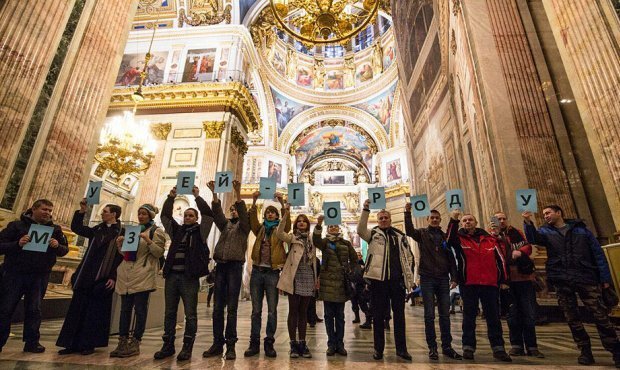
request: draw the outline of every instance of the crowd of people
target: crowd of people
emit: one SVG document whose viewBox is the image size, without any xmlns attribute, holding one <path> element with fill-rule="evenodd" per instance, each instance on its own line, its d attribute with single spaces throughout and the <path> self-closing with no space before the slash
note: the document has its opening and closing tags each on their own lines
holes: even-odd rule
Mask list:
<svg viewBox="0 0 620 370">
<path fill-rule="evenodd" d="M 430 361 L 440 359 L 435 323 L 437 311 L 442 355 L 454 360 L 473 360 L 476 350 L 476 319 L 482 307 L 493 358 L 509 363 L 514 356 L 545 357 L 538 347 L 536 331 L 536 300 L 532 243 L 547 250 L 546 275 L 548 284 L 554 288 L 579 352 L 578 364 L 594 364 L 591 341 L 579 317 L 577 295 L 595 322 L 603 347 L 612 353 L 616 367 L 620 367 L 620 342 L 602 299 L 603 291 L 611 289 L 612 277 L 601 246 L 582 221 L 565 220 L 562 209 L 555 204 L 543 208 L 544 225 L 536 229 L 530 212 L 523 212 L 524 232 L 510 225 L 505 213 L 497 211 L 486 229 L 480 228 L 474 215 L 453 210 L 446 231 L 442 230 L 440 212 L 432 210 L 424 228 L 414 228 L 410 204 L 406 205 L 404 215 L 405 232 L 393 227 L 391 213 L 381 209 L 377 214 L 377 226 L 368 229 L 369 201 L 365 201 L 356 233 L 369 244 L 364 261 L 336 225 L 323 226 L 324 216 L 319 216 L 313 231 L 308 217 L 301 213 L 291 223 L 290 206 L 279 192 L 275 194 L 282 207 L 266 206 L 260 221 L 256 202 L 261 193 L 255 191 L 249 211 L 241 197 L 241 183 L 233 181 L 234 204 L 229 207 L 227 219 L 212 181 L 207 185 L 214 196 L 210 207 L 201 196 L 198 187 L 192 188 L 197 207 L 184 210 L 182 224 L 173 219 L 173 206 L 177 193 L 173 187 L 163 205 L 160 217 L 163 229 L 153 222 L 160 210 L 150 203 L 140 206 L 137 214 L 141 232 L 136 252 L 123 252 L 124 230 L 120 222 L 122 209 L 112 204 L 101 207 L 101 223 L 91 228 L 83 223 L 88 207 L 84 199 L 72 219 L 71 230 L 89 241 L 83 257 L 72 278 L 73 296 L 57 342 L 60 355 L 76 353 L 87 355 L 108 344 L 114 291 L 121 297 L 118 345 L 109 356 L 123 358 L 138 355 L 148 313 L 150 293 L 156 290 L 156 278 L 160 270 L 165 280 L 165 312 L 162 348 L 153 355 L 156 360 L 170 357 L 177 353 L 175 346 L 178 304 L 182 301 L 185 317 L 182 347 L 177 356 L 178 362 L 191 359 L 197 330 L 200 279 L 208 274 L 210 251 L 207 241 L 214 223 L 221 234 L 211 254 L 216 264 L 214 277 L 213 342 L 202 356 L 236 359 L 237 311 L 246 254 L 251 265 L 250 291 L 252 308 L 250 341 L 243 357 L 251 357 L 260 354 L 263 302 L 267 300 L 267 319 L 262 347 L 266 357 L 276 357 L 277 308 L 281 294 L 288 299 L 287 325 L 291 358 L 309 358 L 313 356 L 306 342 L 307 326 L 317 324 L 316 299 L 323 300 L 328 356 L 347 356 L 345 341 L 345 303 L 350 300 L 359 328 L 373 330 L 374 360 L 381 360 L 384 356 L 386 328 L 391 320 L 397 357 L 408 362 L 413 359 L 407 349 L 405 306 L 408 293 L 416 291 L 423 299 L 425 335 Z M 52 222 L 53 203 L 43 198 L 0 232 L 0 254 L 4 256 L 0 284 L 0 353 L 9 336 L 11 319 L 20 300 L 24 297 L 24 352 L 40 353 L 46 350 L 40 343 L 41 304 L 55 259 L 68 253 L 68 244 L 60 227 Z M 455 297 L 450 295 L 457 287 L 462 301 L 462 354 L 453 348 L 450 314 L 454 313 Z M 54 227 L 46 252 L 23 249 L 31 240 L 28 229 L 34 224 Z M 505 344 L 500 311 L 500 298 L 508 301 L 509 351 Z M 247 254 L 249 232 L 257 238 Z M 417 269 L 412 250 L 418 248 Z M 418 244 L 411 246 L 408 236 Z M 361 323 L 360 309 L 366 318 Z"/>
</svg>

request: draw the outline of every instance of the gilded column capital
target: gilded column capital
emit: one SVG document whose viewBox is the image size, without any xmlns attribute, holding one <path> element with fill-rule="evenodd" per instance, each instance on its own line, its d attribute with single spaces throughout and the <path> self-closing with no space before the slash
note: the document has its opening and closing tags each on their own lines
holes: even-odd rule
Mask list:
<svg viewBox="0 0 620 370">
<path fill-rule="evenodd" d="M 205 131 L 206 137 L 206 138 L 215 139 L 220 139 L 225 126 L 225 122 L 221 121 L 203 121 L 203 130 Z"/>
<path fill-rule="evenodd" d="M 231 143 L 236 146 L 239 151 L 242 155 L 246 154 L 248 150 L 248 147 L 246 142 L 242 134 L 238 131 L 236 127 L 233 126 L 231 129 Z"/>
<path fill-rule="evenodd" d="M 151 133 L 159 140 L 167 140 L 168 134 L 170 133 L 172 125 L 170 122 L 166 122 L 168 123 L 154 123 L 150 125 Z"/>
</svg>

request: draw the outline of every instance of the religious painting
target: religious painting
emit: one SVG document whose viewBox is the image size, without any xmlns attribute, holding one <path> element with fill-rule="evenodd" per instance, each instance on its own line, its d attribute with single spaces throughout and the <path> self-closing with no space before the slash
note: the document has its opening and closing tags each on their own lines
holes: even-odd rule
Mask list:
<svg viewBox="0 0 620 370">
<path fill-rule="evenodd" d="M 392 105 L 394 98 L 396 86 L 395 82 L 388 90 L 376 97 L 366 102 L 355 105 L 355 107 L 366 111 L 378 120 L 388 134 L 390 129 Z"/>
<path fill-rule="evenodd" d="M 298 66 L 297 69 L 297 73 L 296 82 L 298 86 L 307 87 L 312 87 L 313 81 L 313 77 L 311 69 L 307 67 L 303 66 Z"/>
<path fill-rule="evenodd" d="M 327 175 L 329 176 L 324 176 L 323 179 L 322 185 L 344 185 L 345 183 L 345 176 L 343 175 Z"/>
<path fill-rule="evenodd" d="M 223 81 L 226 80 L 227 76 L 228 65 L 228 61 L 230 49 L 228 48 L 222 48 L 218 65 L 218 77 L 217 77 L 219 81 Z"/>
<path fill-rule="evenodd" d="M 371 81 L 373 78 L 373 71 L 372 67 L 370 63 L 364 63 L 358 67 L 356 75 L 356 79 L 358 84 L 365 83 L 363 82 Z"/>
<path fill-rule="evenodd" d="M 337 154 L 346 156 L 361 164 L 365 164 L 367 168 L 371 168 L 372 160 L 372 151 L 367 142 L 365 137 L 357 131 L 352 128 L 344 126 L 325 126 L 314 129 L 298 140 L 298 148 L 295 152 L 297 167 L 297 172 L 300 173 L 304 166 L 315 159 L 324 155 Z"/>
<path fill-rule="evenodd" d="M 286 64 L 284 59 L 280 53 L 280 51 L 276 49 L 273 54 L 273 57 L 272 64 L 276 70 L 280 75 L 284 76 L 286 72 Z"/>
<path fill-rule="evenodd" d="M 344 76 L 343 72 L 338 70 L 339 71 L 331 71 L 327 72 L 326 76 L 325 89 L 328 90 L 339 90 L 344 89 Z"/>
<path fill-rule="evenodd" d="M 145 54 L 125 54 L 122 59 L 121 65 L 115 83 L 116 86 L 123 86 L 138 85 L 140 82 L 140 74 L 144 68 Z M 163 83 L 164 71 L 168 55 L 168 51 L 163 52 L 151 52 L 152 56 L 146 69 L 147 76 L 144 82 L 145 85 L 154 84 L 159 84 Z"/>
<path fill-rule="evenodd" d="M 399 158 L 393 160 L 386 163 L 387 181 L 389 182 L 399 180 L 403 179 L 402 178 L 401 165 L 400 160 Z"/>
<path fill-rule="evenodd" d="M 168 82 L 171 83 L 175 83 L 180 81 L 181 80 L 181 76 L 179 72 L 181 50 L 175 50 L 173 53 L 172 57 L 171 62 L 172 63 L 168 72 Z"/>
<path fill-rule="evenodd" d="M 268 166 L 268 172 L 267 177 L 274 179 L 276 183 L 281 184 L 282 182 L 282 164 L 274 162 L 270 160 Z"/>
<path fill-rule="evenodd" d="M 292 118 L 293 118 L 298 114 L 310 108 L 311 106 L 303 105 L 288 98 L 279 93 L 272 89 L 272 92 L 276 114 L 277 127 L 278 131 L 278 135 L 280 135 Z"/>
<path fill-rule="evenodd" d="M 394 47 L 395 46 L 391 45 L 389 46 L 384 48 L 383 51 L 384 52 L 383 59 L 383 69 L 385 70 L 389 67 L 390 67 L 393 62 L 395 58 L 395 52 Z"/>
<path fill-rule="evenodd" d="M 200 82 L 213 80 L 213 75 L 216 51 L 215 47 L 210 49 L 199 49 L 189 50 L 185 59 L 185 66 L 183 74 L 182 82 Z"/>
</svg>

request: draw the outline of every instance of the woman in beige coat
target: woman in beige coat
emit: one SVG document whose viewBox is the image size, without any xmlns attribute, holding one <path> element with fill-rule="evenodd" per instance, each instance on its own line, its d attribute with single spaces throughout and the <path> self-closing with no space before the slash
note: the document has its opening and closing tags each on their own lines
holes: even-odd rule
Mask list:
<svg viewBox="0 0 620 370">
<path fill-rule="evenodd" d="M 277 287 L 288 295 L 289 309 L 287 324 L 290 340 L 290 358 L 296 358 L 300 356 L 311 359 L 311 354 L 306 344 L 307 309 L 311 299 L 314 295 L 317 278 L 316 273 L 316 254 L 312 239 L 309 235 L 310 223 L 307 215 L 299 214 L 293 224 L 293 234 L 284 233 L 285 222 L 280 222 L 276 232 L 276 237 L 289 245 L 288 254 Z M 283 221 L 290 218 L 288 203 L 283 209 Z"/>
<path fill-rule="evenodd" d="M 166 234 L 162 228 L 158 228 L 154 223 L 154 219 L 159 210 L 151 204 L 144 204 L 138 210 L 138 218 L 141 228 L 140 241 L 136 252 L 121 252 L 123 237 L 117 238 L 117 246 L 120 252 L 123 256 L 123 260 L 117 269 L 116 291 L 121 297 L 121 308 L 119 324 L 119 343 L 116 349 L 110 353 L 110 357 L 130 357 L 140 354 L 139 346 L 146 324 L 149 296 L 151 292 L 156 290 L 156 276 L 160 268 L 158 259 L 163 256 L 167 239 Z M 132 338 L 128 338 L 132 315 L 134 309 L 136 318 L 135 327 Z"/>
</svg>

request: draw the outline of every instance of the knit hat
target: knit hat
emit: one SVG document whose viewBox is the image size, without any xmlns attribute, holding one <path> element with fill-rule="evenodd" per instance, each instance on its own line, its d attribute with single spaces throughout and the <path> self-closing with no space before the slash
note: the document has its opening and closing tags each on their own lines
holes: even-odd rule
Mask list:
<svg viewBox="0 0 620 370">
<path fill-rule="evenodd" d="M 159 209 L 153 205 L 146 203 L 148 204 L 143 204 L 143 205 L 139 207 L 139 209 L 143 209 L 147 211 L 151 219 L 154 219 L 157 214 L 159 213 Z"/>
</svg>

